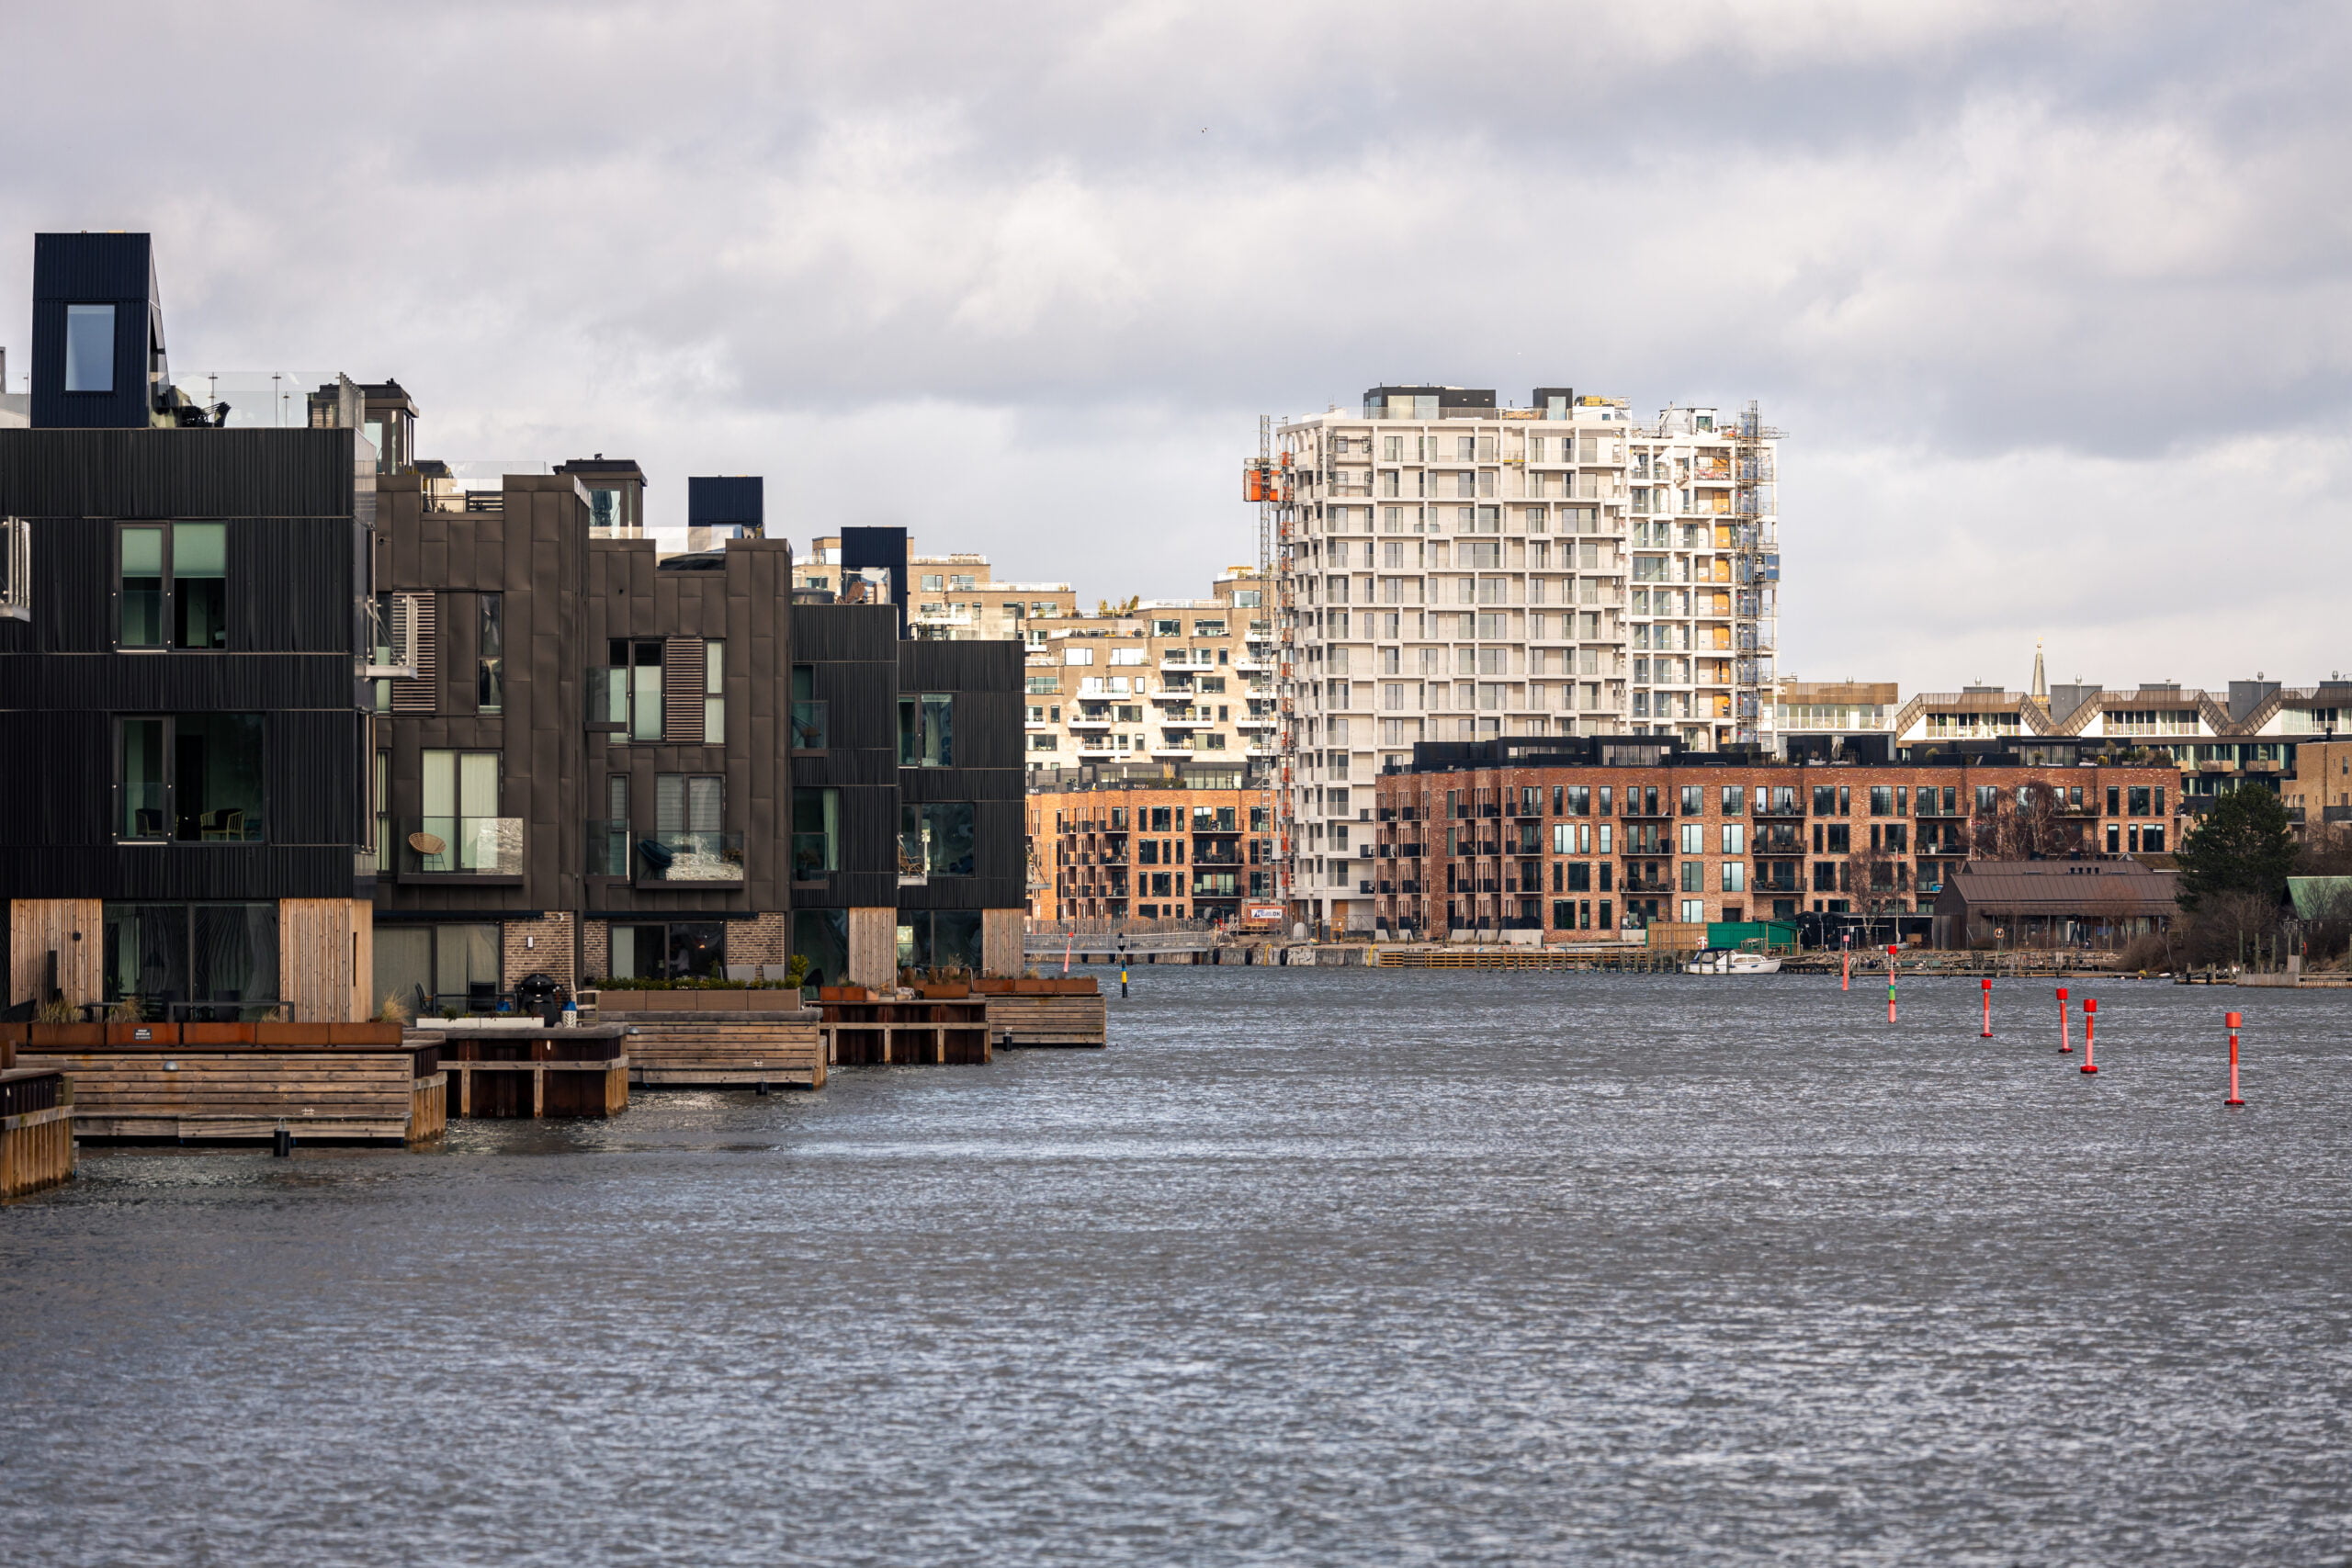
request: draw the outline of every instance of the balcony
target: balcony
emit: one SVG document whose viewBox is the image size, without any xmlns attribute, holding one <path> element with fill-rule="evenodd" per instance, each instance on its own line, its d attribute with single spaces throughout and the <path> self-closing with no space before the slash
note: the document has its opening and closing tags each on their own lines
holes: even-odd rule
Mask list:
<svg viewBox="0 0 2352 1568">
<path fill-rule="evenodd" d="M 1110 717 L 1099 716 L 1070 716 L 1066 722 L 1069 728 L 1074 730 L 1099 730 L 1107 728 L 1114 722 Z"/>
<path fill-rule="evenodd" d="M 636 839 L 632 862 L 634 885 L 640 887 L 693 885 L 697 886 L 739 886 L 744 881 L 744 835 L 740 832 L 704 831 L 655 833 Z"/>
<path fill-rule="evenodd" d="M 524 821 L 515 818 L 425 817 L 401 819 L 398 825 L 397 877 L 403 884 L 463 884 L 470 886 L 519 886 L 523 880 Z"/>
</svg>

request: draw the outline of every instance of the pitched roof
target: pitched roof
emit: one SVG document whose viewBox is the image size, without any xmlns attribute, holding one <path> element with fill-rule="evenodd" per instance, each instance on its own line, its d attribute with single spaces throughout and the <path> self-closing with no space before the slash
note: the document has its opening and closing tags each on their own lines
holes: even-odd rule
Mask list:
<svg viewBox="0 0 2352 1568">
<path fill-rule="evenodd" d="M 2119 917 L 2170 915 L 2176 911 L 2178 874 L 2130 859 L 1966 862 L 1947 881 L 1939 904 L 1949 898 L 1975 913 L 2029 915 L 2094 915 Z"/>
</svg>

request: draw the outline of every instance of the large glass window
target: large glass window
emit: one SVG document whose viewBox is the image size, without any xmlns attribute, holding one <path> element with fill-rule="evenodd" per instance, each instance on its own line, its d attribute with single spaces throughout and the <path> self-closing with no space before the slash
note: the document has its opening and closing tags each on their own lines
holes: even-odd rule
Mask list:
<svg viewBox="0 0 2352 1568">
<path fill-rule="evenodd" d="M 792 875 L 795 880 L 817 880 L 838 869 L 839 789 L 798 786 L 793 791 L 791 835 Z"/>
<path fill-rule="evenodd" d="M 398 1000 L 421 1018 L 440 1011 L 495 1010 L 502 987 L 501 927 L 492 923 L 430 925 L 384 923 L 377 925 L 374 938 L 376 998 Z"/>
<path fill-rule="evenodd" d="M 797 750 L 821 750 L 827 749 L 828 713 L 826 702 L 814 696 L 814 670 L 812 665 L 796 664 L 791 671 L 791 748 Z"/>
<path fill-rule="evenodd" d="M 426 750 L 421 759 L 422 830 L 411 843 L 426 860 L 422 869 L 468 871 L 497 869 L 503 864 L 499 812 L 500 754 L 496 752 Z M 437 840 L 438 850 L 427 846 Z"/>
<path fill-rule="evenodd" d="M 927 694 L 921 695 L 902 695 L 899 699 L 899 759 L 901 765 L 930 767 L 953 765 L 953 694 Z"/>
<path fill-rule="evenodd" d="M 725 973 L 725 922 L 695 921 L 661 924 L 613 924 L 609 929 L 611 978 L 722 978 Z"/>
<path fill-rule="evenodd" d="M 502 713 L 503 705 L 503 592 L 485 592 L 479 594 L 478 661 L 478 711 L 484 713 Z"/>
<path fill-rule="evenodd" d="M 219 714 L 129 718 L 120 721 L 118 740 L 119 836 L 130 840 L 160 840 L 168 836 L 185 841 L 262 841 L 266 837 L 263 781 L 263 720 L 260 715 Z"/>
<path fill-rule="evenodd" d="M 910 880 L 940 875 L 971 875 L 975 870 L 974 806 L 968 802 L 902 804 L 899 856 L 899 876 Z"/>
<path fill-rule="evenodd" d="M 848 966 L 847 910 L 837 908 L 803 908 L 793 911 L 792 954 L 807 959 L 808 968 L 803 983 L 809 986 L 836 985 L 845 982 Z"/>
<path fill-rule="evenodd" d="M 227 1021 L 263 1015 L 274 1008 L 278 994 L 277 908 L 274 903 L 108 903 L 105 907 L 104 960 L 107 1002 L 137 998 L 146 1017 L 161 1021 L 182 1019 Z"/>
<path fill-rule="evenodd" d="M 897 962 L 901 968 L 926 969 L 957 969 L 977 972 L 982 967 L 982 924 L 979 911 L 901 911 L 897 931 Z"/>
<path fill-rule="evenodd" d="M 588 875 L 626 876 L 628 873 L 630 822 L 628 774 L 612 773 L 605 777 L 604 807 L 605 816 L 589 822 L 588 854 Z"/>
<path fill-rule="evenodd" d="M 107 393 L 113 391 L 117 307 L 110 304 L 69 304 L 66 308 L 66 355 L 64 390 L 68 392 Z"/>
<path fill-rule="evenodd" d="M 134 524 L 119 529 L 118 643 L 126 648 L 222 649 L 226 647 L 226 525 L 219 523 Z"/>
</svg>

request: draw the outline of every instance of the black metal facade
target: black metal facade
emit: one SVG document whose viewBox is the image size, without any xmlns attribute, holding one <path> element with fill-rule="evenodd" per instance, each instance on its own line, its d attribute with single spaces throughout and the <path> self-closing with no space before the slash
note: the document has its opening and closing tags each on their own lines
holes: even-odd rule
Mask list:
<svg viewBox="0 0 2352 1568">
<path fill-rule="evenodd" d="M 0 744 L 10 763 L 0 771 L 0 897 L 261 900 L 293 897 L 364 898 L 366 719 L 357 682 L 363 527 L 355 520 L 352 435 L 345 431 L 42 429 L 0 431 L 0 514 L 30 523 L 30 620 L 0 619 Z M 264 841 L 122 841 L 117 750 L 125 716 L 263 716 Z M 226 525 L 225 648 L 129 649 L 119 645 L 118 549 L 123 522 L 217 522 Z"/>
</svg>

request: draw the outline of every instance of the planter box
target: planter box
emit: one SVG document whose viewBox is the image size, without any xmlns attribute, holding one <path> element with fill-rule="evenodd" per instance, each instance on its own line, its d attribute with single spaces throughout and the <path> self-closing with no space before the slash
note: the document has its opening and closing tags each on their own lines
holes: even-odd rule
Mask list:
<svg viewBox="0 0 2352 1568">
<path fill-rule="evenodd" d="M 839 987 L 823 987 L 819 988 L 819 998 L 820 1002 L 847 1002 L 868 1001 L 876 999 L 873 992 L 866 987 L 852 986 Z"/>
<path fill-rule="evenodd" d="M 395 1023 L 362 1022 L 337 1022 L 325 1025 L 329 1043 L 340 1045 L 397 1045 L 402 1041 L 403 1026 Z"/>
<path fill-rule="evenodd" d="M 183 1026 L 166 1022 L 137 1023 L 110 1022 L 105 1025 L 107 1045 L 154 1044 L 175 1044 L 183 1043 Z"/>
<path fill-rule="evenodd" d="M 45 1048 L 88 1048 L 104 1044 L 106 1025 L 95 1023 L 52 1024 L 33 1023 L 28 1026 L 28 1046 L 36 1050 Z"/>
<path fill-rule="evenodd" d="M 250 1044 L 254 1043 L 255 1025 L 248 1022 L 232 1023 L 212 1022 L 201 1023 L 191 1022 L 178 1025 L 181 1043 L 187 1044 Z"/>
</svg>

